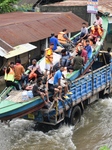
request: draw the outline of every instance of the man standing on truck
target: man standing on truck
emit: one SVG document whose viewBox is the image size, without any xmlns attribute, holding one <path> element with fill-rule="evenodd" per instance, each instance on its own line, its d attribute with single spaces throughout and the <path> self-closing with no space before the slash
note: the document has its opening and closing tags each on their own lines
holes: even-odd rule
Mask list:
<svg viewBox="0 0 112 150">
<path fill-rule="evenodd" d="M 104 65 L 109 64 L 111 61 L 111 56 L 110 51 L 111 53 L 111 48 L 109 48 L 111 47 L 107 48 L 107 53 L 103 53 L 104 57 L 103 56 L 104 60 Z"/>
<path fill-rule="evenodd" d="M 47 71 L 51 71 L 50 70 L 53 66 L 53 50 L 54 44 L 52 43 L 50 43 L 49 49 L 48 47 L 45 51 L 45 71 L 46 69 L 45 75 L 47 75 Z"/>
</svg>

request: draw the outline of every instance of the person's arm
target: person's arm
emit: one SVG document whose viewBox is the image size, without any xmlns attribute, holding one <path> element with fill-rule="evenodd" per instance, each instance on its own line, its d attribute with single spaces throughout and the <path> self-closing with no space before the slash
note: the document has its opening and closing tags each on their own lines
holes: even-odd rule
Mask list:
<svg viewBox="0 0 112 150">
<path fill-rule="evenodd" d="M 62 58 L 60 58 L 59 65 L 60 68 L 61 64 Z"/>
<path fill-rule="evenodd" d="M 32 71 L 32 67 L 33 69 L 32 65 L 28 67 L 28 70 Z"/>
<path fill-rule="evenodd" d="M 52 51 L 48 50 L 46 56 L 45 56 L 49 61 L 52 65 L 53 64 L 50 58 L 51 54 L 51 52 Z"/>
<path fill-rule="evenodd" d="M 24 75 L 25 71 L 25 70 L 23 66 L 22 66 L 21 70 Z"/>
<path fill-rule="evenodd" d="M 50 59 L 50 55 L 47 55 L 46 57 L 49 61 L 52 65 L 52 61 Z"/>
<path fill-rule="evenodd" d="M 61 83 L 61 79 L 58 79 L 58 84 L 60 87 Z"/>
<path fill-rule="evenodd" d="M 60 73 L 62 72 L 58 73 L 58 85 L 60 86 L 61 85 L 61 81 L 62 73 Z"/>
<path fill-rule="evenodd" d="M 68 42 L 72 42 L 71 41 L 67 36 L 65 33 L 63 36 Z"/>
<path fill-rule="evenodd" d="M 64 80 L 65 78 L 64 74 L 63 73 L 62 76 Z"/>
</svg>

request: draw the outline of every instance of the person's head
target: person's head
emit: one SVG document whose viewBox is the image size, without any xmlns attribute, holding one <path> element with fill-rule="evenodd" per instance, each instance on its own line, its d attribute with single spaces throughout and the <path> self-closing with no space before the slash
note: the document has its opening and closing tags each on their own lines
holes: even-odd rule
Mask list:
<svg viewBox="0 0 112 150">
<path fill-rule="evenodd" d="M 37 80 L 37 85 L 41 85 L 42 83 L 42 78 L 40 76 Z"/>
<path fill-rule="evenodd" d="M 111 48 L 109 46 L 107 49 L 108 54 L 109 53 L 111 52 Z"/>
<path fill-rule="evenodd" d="M 53 49 L 54 45 L 53 43 L 50 43 L 49 48 L 52 49 Z"/>
<path fill-rule="evenodd" d="M 32 65 L 36 65 L 37 61 L 38 60 L 34 59 L 32 61 Z"/>
<path fill-rule="evenodd" d="M 50 75 L 51 73 L 54 77 L 55 71 L 56 70 L 51 69 L 50 70 Z"/>
<path fill-rule="evenodd" d="M 64 71 L 64 67 L 62 65 L 60 68 L 61 73 L 62 72 Z"/>
<path fill-rule="evenodd" d="M 66 55 L 66 50 L 64 48 L 61 52 L 62 55 Z"/>
<path fill-rule="evenodd" d="M 10 67 L 13 68 L 14 68 L 14 62 L 10 62 Z"/>
<path fill-rule="evenodd" d="M 83 29 L 84 28 L 86 27 L 86 23 L 84 21 L 82 24 Z"/>
<path fill-rule="evenodd" d="M 67 32 L 67 29 L 63 29 L 62 32 Z"/>
<path fill-rule="evenodd" d="M 55 34 L 53 33 L 51 33 L 51 37 L 55 36 Z"/>
<path fill-rule="evenodd" d="M 17 58 L 16 63 L 20 63 L 21 65 L 21 61 L 22 60 L 18 59 Z"/>
<path fill-rule="evenodd" d="M 96 14 L 96 19 L 98 20 L 100 18 L 99 14 Z"/>
<path fill-rule="evenodd" d="M 82 50 L 79 50 L 77 54 L 80 56 L 81 56 Z"/>
<path fill-rule="evenodd" d="M 95 30 L 98 30 L 98 25 L 96 23 L 94 26 Z"/>
<path fill-rule="evenodd" d="M 89 45 L 89 40 L 87 38 L 86 43 L 86 45 Z"/>
<path fill-rule="evenodd" d="M 55 35 L 55 38 L 58 38 L 58 35 Z"/>
</svg>

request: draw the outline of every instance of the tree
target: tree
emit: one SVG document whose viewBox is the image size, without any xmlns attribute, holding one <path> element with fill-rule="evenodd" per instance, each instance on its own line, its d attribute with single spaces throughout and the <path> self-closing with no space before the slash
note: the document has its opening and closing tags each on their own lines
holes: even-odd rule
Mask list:
<svg viewBox="0 0 112 150">
<path fill-rule="evenodd" d="M 16 11 L 17 10 L 13 7 L 14 3 L 15 5 L 18 0 L 0 0 L 0 13 L 3 13 Z"/>
</svg>

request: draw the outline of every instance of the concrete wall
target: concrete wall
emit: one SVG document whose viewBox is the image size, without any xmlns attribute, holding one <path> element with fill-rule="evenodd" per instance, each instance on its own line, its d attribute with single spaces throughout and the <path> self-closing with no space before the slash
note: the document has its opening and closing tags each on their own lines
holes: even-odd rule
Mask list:
<svg viewBox="0 0 112 150">
<path fill-rule="evenodd" d="M 92 21 L 91 20 L 90 14 L 87 13 L 87 6 L 40 6 L 40 11 L 43 12 L 67 12 L 71 11 L 78 16 L 88 22 Z"/>
</svg>

